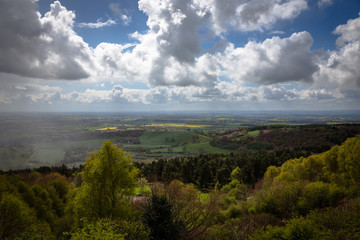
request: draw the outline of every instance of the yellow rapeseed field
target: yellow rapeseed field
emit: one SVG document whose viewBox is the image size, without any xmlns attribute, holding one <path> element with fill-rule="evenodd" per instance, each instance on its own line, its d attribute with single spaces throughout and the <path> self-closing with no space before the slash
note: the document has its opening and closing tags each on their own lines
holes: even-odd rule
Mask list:
<svg viewBox="0 0 360 240">
<path fill-rule="evenodd" d="M 110 130 L 114 130 L 118 128 L 116 127 L 107 127 L 103 128 L 100 128 L 95 130 L 103 131 Z"/>
</svg>

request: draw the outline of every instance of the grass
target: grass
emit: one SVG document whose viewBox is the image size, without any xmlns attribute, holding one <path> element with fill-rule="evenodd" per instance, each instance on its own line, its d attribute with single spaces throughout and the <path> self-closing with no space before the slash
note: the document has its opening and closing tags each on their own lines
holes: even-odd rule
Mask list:
<svg viewBox="0 0 360 240">
<path fill-rule="evenodd" d="M 153 124 L 149 124 L 144 126 L 155 127 L 176 127 L 193 128 L 199 128 L 210 127 L 213 125 L 208 125 L 194 124 L 178 123 L 164 123 L 166 124 L 160 123 L 157 123 Z"/>
<path fill-rule="evenodd" d="M 238 141 L 242 139 L 242 138 L 249 137 L 255 137 L 260 135 L 260 130 L 253 130 L 255 131 L 250 131 L 245 134 L 241 135 L 240 135 L 237 137 L 233 139 Z"/>
<path fill-rule="evenodd" d="M 200 135 L 198 135 L 199 139 L 199 142 L 208 142 L 212 139 L 210 137 L 198 134 Z"/>
<path fill-rule="evenodd" d="M 72 141 L 66 141 L 58 142 L 59 145 L 64 148 L 75 147 L 83 147 L 92 148 L 96 149 L 101 148 L 102 144 L 106 139 L 92 139 L 90 140 Z"/>
<path fill-rule="evenodd" d="M 6 170 L 13 169 L 20 167 L 21 167 L 28 157 L 30 157 L 30 150 L 26 148 L 16 147 L 0 147 L 0 160 L 1 158 L 0 165 L 0 169 Z"/>
<path fill-rule="evenodd" d="M 162 145 L 171 146 L 181 144 L 190 143 L 192 142 L 192 138 L 197 135 L 195 132 L 191 131 L 147 131 L 143 133 L 144 134 L 140 137 L 140 141 L 141 145 L 157 145 L 164 146 Z"/>
<path fill-rule="evenodd" d="M 178 147 L 174 147 L 158 148 L 152 149 L 151 148 L 150 153 L 183 153 L 184 151 L 184 147 L 180 146 Z"/>
<path fill-rule="evenodd" d="M 124 149 L 129 152 L 134 152 L 145 151 L 141 154 L 152 157 L 163 157 L 176 156 L 188 153 L 192 154 L 209 153 L 228 153 L 232 151 L 211 146 L 209 142 L 212 138 L 198 134 L 193 131 L 146 131 L 140 138 L 140 144 L 132 145 L 124 145 Z"/>
<path fill-rule="evenodd" d="M 165 148 L 172 147 L 169 145 L 159 145 L 143 144 L 136 144 L 134 145 L 130 144 L 126 144 L 124 145 L 123 146 L 124 150 L 127 151 L 136 150 L 134 149 L 139 150 L 147 150 L 161 148 Z"/>
<path fill-rule="evenodd" d="M 253 130 L 255 131 L 251 131 L 244 135 L 242 136 L 247 137 L 255 137 L 259 135 L 260 134 L 260 130 Z"/>
<path fill-rule="evenodd" d="M 146 131 L 140 138 L 140 144 L 132 145 L 125 145 L 124 147 L 128 152 L 143 150 L 148 151 L 147 155 L 159 154 L 166 155 L 174 155 L 186 153 L 194 154 L 205 153 L 228 153 L 231 151 L 211 146 L 209 142 L 211 140 L 210 138 L 196 133 L 192 131 Z"/>
<path fill-rule="evenodd" d="M 94 140 L 71 141 L 47 142 L 37 143 L 32 145 L 33 149 L 36 154 L 30 161 L 27 165 L 34 167 L 38 166 L 56 164 L 64 160 L 66 149 L 73 147 L 82 147 L 93 150 L 101 148 L 102 143 L 106 139 L 92 139 Z M 82 160 L 85 161 L 85 159 Z"/>
<path fill-rule="evenodd" d="M 31 165 L 35 164 L 46 165 L 53 164 L 59 162 L 63 160 L 65 156 L 65 151 L 61 145 L 57 143 L 51 143 L 46 142 L 42 143 L 37 143 L 32 145 L 35 153 L 35 156 L 33 157 L 29 163 Z"/>
<path fill-rule="evenodd" d="M 187 144 L 186 147 L 186 151 L 193 154 L 206 153 L 229 153 L 232 151 L 228 150 L 219 148 L 212 146 L 211 146 L 209 142 L 204 142 L 202 143 Z"/>
<path fill-rule="evenodd" d="M 177 146 L 179 147 L 170 147 L 162 148 L 152 149 L 151 148 L 150 153 L 183 153 L 184 152 L 184 148 L 181 146 Z M 170 152 L 169 151 L 170 149 Z"/>
</svg>

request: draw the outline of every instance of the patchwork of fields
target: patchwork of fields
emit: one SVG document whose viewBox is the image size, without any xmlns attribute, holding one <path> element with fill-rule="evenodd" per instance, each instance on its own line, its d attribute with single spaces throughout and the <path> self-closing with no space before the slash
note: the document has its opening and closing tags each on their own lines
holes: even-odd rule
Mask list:
<svg viewBox="0 0 360 240">
<path fill-rule="evenodd" d="M 304 124 L 325 124 L 331 122 L 341 123 L 360 122 L 360 115 L 355 115 L 303 116 L 296 115 L 289 117 L 289 115 L 256 115 L 252 113 L 243 115 L 229 114 L 211 114 L 207 115 L 199 114 L 165 114 L 161 115 L 141 114 L 103 114 L 55 114 L 33 115 L 0 115 L 0 169 L 5 170 L 23 168 L 32 168 L 41 166 L 65 164 L 71 166 L 83 164 L 88 153 L 101 147 L 103 141 L 109 139 L 132 155 L 135 161 L 150 161 L 161 158 L 167 158 L 206 153 L 229 153 L 233 151 L 264 150 L 269 150 L 287 143 L 279 142 L 279 134 L 292 135 L 298 137 L 293 129 L 297 129 Z M 327 133 L 326 127 L 321 127 Z M 297 144 L 291 139 L 291 143 Z M 265 128 L 260 125 L 266 124 Z"/>
</svg>

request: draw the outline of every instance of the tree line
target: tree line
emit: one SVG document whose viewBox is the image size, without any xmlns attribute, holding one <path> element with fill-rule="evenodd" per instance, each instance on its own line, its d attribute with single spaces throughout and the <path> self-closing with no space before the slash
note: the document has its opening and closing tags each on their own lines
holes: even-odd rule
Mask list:
<svg viewBox="0 0 360 240">
<path fill-rule="evenodd" d="M 83 168 L 65 170 L 64 166 L 53 168 L 44 167 L 34 170 L 13 171 L 0 174 L 0 239 L 126 239 L 133 240 L 217 239 L 356 239 L 360 239 L 360 136 L 346 140 L 341 146 L 335 146 L 323 153 L 309 156 L 291 151 L 259 152 L 251 152 L 235 154 L 213 154 L 159 161 L 155 163 L 143 164 L 134 164 L 129 154 L 118 148 L 109 141 L 104 142 L 102 148 L 90 154 Z"/>
<path fill-rule="evenodd" d="M 279 166 L 287 160 L 293 158 L 310 155 L 309 152 L 290 150 L 287 149 L 270 152 L 262 151 L 244 151 L 239 153 L 221 154 L 202 154 L 197 156 L 181 157 L 183 158 L 162 159 L 148 163 L 140 163 L 136 162 L 135 164 L 140 170 L 143 176 L 150 181 L 159 181 L 167 183 L 175 179 L 179 180 L 185 183 L 191 183 L 200 189 L 205 190 L 214 188 L 217 183 L 222 186 L 228 184 L 231 180 L 230 174 L 237 167 L 241 169 L 239 180 L 245 184 L 253 186 L 262 178 L 265 172 L 270 165 L 274 165 Z"/>
</svg>

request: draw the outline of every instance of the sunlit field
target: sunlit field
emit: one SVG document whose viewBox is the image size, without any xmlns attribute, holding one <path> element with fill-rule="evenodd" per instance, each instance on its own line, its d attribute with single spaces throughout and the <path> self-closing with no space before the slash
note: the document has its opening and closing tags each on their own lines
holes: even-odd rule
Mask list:
<svg viewBox="0 0 360 240">
<path fill-rule="evenodd" d="M 115 130 L 118 128 L 116 127 L 105 127 L 103 128 L 99 128 L 95 130 L 100 131 L 104 131 L 111 130 Z"/>
<path fill-rule="evenodd" d="M 63 115 L 59 114 L 25 115 L 10 115 L 2 117 L 0 141 L 0 169 L 5 170 L 13 169 L 66 164 L 68 166 L 77 166 L 84 163 L 88 153 L 99 148 L 104 140 L 108 139 L 131 154 L 135 161 L 148 162 L 162 158 L 166 159 L 170 158 L 210 153 L 225 153 L 258 150 L 270 151 L 275 149 L 302 145 L 306 149 L 316 146 L 331 146 L 333 143 L 327 141 L 335 138 L 331 135 L 342 131 L 345 137 L 352 132 L 357 133 L 357 127 L 346 126 L 343 124 L 360 122 L 360 118 L 356 113 L 321 115 L 316 113 L 288 114 L 281 113 L 253 114 L 162 114 L 90 114 L 79 115 L 75 114 Z M 318 142 L 310 146 L 310 142 L 306 137 L 310 134 L 317 134 Z M 328 126 L 329 122 L 338 124 L 338 130 Z M 281 140 L 288 139 L 286 143 Z M 306 128 L 306 124 L 312 125 Z"/>
<path fill-rule="evenodd" d="M 144 126 L 153 127 L 177 127 L 194 128 L 199 128 L 210 127 L 213 125 L 208 125 L 194 124 L 178 123 L 166 123 L 162 124 L 158 123 L 153 123 L 155 124 L 148 124 Z"/>
</svg>

